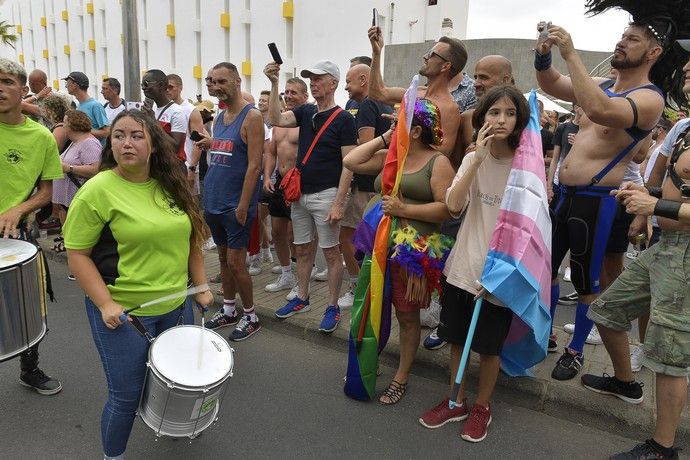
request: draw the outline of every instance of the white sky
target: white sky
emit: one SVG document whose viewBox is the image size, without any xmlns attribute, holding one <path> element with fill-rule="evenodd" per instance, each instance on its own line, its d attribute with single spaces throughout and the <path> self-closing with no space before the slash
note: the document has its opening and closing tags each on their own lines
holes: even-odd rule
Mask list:
<svg viewBox="0 0 690 460">
<path fill-rule="evenodd" d="M 626 12 L 615 10 L 593 17 L 585 17 L 585 0 L 471 0 L 469 6 L 467 39 L 486 38 L 537 38 L 536 25 L 540 20 L 549 21 L 566 29 L 571 35 L 576 48 L 580 49 L 612 52 L 630 18 Z"/>
</svg>

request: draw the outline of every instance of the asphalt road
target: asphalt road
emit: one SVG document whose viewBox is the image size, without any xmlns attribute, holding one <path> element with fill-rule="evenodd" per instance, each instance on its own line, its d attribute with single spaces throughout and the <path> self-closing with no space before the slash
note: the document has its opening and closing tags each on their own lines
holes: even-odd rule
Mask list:
<svg viewBox="0 0 690 460">
<path fill-rule="evenodd" d="M 234 373 L 217 422 L 190 444 L 186 439 L 157 438 L 140 419 L 136 420 L 127 453 L 129 459 L 292 458 L 436 459 L 457 458 L 553 458 L 586 459 L 607 458 L 610 453 L 631 448 L 637 441 L 606 432 L 529 410 L 519 406 L 519 395 L 496 400 L 493 409 L 494 420 L 484 443 L 472 444 L 459 439 L 460 424 L 450 424 L 436 430 L 425 429 L 417 421 L 420 413 L 436 404 L 447 391 L 443 382 L 412 375 L 406 396 L 398 405 L 390 407 L 353 401 L 343 395 L 342 386 L 347 357 L 344 352 L 276 332 L 266 327 L 247 342 L 231 344 L 236 351 Z M 75 283 L 67 280 L 66 266 L 50 262 L 58 301 L 50 306 L 50 333 L 41 345 L 41 368 L 62 380 L 64 390 L 56 396 L 41 396 L 18 384 L 18 359 L 0 364 L 0 459 L 101 459 L 100 432 L 100 414 L 107 393 L 101 365 L 92 341 L 83 305 L 83 296 Z M 384 366 L 378 386 L 381 391 L 393 374 L 393 369 Z"/>
</svg>

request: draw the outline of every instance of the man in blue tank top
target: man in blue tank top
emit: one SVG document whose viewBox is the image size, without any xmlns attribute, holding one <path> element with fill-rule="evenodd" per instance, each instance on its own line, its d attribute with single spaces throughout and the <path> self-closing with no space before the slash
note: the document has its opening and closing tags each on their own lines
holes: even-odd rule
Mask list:
<svg viewBox="0 0 690 460">
<path fill-rule="evenodd" d="M 569 154 L 562 163 L 559 171 L 560 197 L 555 205 L 552 226 L 552 277 L 551 310 L 553 316 L 559 296 L 558 269 L 567 251 L 571 252 L 570 262 L 572 282 L 578 294 L 575 327 L 572 339 L 552 372 L 552 377 L 558 380 L 567 380 L 576 376 L 584 363 L 583 347 L 594 324 L 586 315 L 590 305 L 600 294 L 600 273 L 617 206 L 609 191 L 620 187 L 627 164 L 640 148 L 639 142 L 646 137 L 656 124 L 664 108 L 665 98 L 661 89 L 649 80 L 650 70 L 663 55 L 665 43 L 657 31 L 642 23 L 630 23 L 616 46 L 610 65 L 618 72 L 615 80 L 595 79 L 590 76 L 574 47 L 570 36 L 562 27 L 551 25 L 536 45 L 535 65 L 538 82 L 545 92 L 557 98 L 578 103 L 586 116 L 580 121 L 580 128 Z M 568 67 L 570 77 L 560 74 L 551 64 L 551 48 L 555 44 Z M 555 336 L 551 337 L 549 349 L 556 350 Z"/>
<path fill-rule="evenodd" d="M 272 85 L 269 103 L 269 120 L 273 126 L 286 127 L 300 127 L 296 162 L 301 170 L 301 198 L 290 206 L 296 255 L 299 292 L 295 298 L 276 311 L 275 316 L 282 319 L 310 310 L 309 297 L 309 282 L 316 249 L 312 243 L 315 238 L 314 227 L 318 234 L 319 245 L 322 249 L 328 265 L 328 281 L 329 293 L 328 304 L 319 328 L 322 332 L 332 333 L 341 321 L 338 300 L 343 274 L 343 262 L 339 245 L 340 222 L 343 218 L 349 189 L 352 181 L 352 173 L 342 166 L 342 158 L 358 143 L 354 117 L 336 105 L 334 95 L 340 76 L 339 68 L 331 61 L 320 61 L 311 68 L 301 71 L 301 77 L 310 79 L 310 91 L 317 105 L 306 104 L 281 113 L 281 106 L 278 96 L 278 75 L 281 67 L 273 62 L 268 64 L 264 70 Z M 312 144 L 314 149 L 305 164 L 301 164 Z M 321 130 L 321 137 L 315 139 Z"/>
<path fill-rule="evenodd" d="M 259 320 L 254 309 L 252 280 L 244 263 L 250 234 L 251 223 L 257 212 L 260 182 L 259 181 L 264 141 L 264 126 L 261 114 L 253 105 L 243 100 L 241 93 L 241 79 L 235 65 L 227 62 L 222 62 L 213 67 L 211 74 L 214 95 L 227 106 L 215 118 L 210 148 L 211 160 L 205 177 L 203 200 L 205 218 L 217 246 L 223 283 L 224 306 L 206 325 L 209 329 L 238 324 L 228 338 L 233 341 L 245 340 L 261 328 Z M 236 311 L 235 296 L 238 291 L 243 305 L 243 315 Z"/>
</svg>

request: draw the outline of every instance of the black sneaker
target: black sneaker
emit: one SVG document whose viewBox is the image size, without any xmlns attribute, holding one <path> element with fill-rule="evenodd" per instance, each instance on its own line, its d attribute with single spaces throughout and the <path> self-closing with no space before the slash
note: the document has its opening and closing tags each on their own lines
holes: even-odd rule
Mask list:
<svg viewBox="0 0 690 460">
<path fill-rule="evenodd" d="M 573 292 L 564 296 L 559 297 L 558 302 L 558 304 L 563 305 L 573 305 L 577 304 L 578 300 L 578 295 L 576 291 Z"/>
<path fill-rule="evenodd" d="M 569 380 L 575 377 L 579 372 L 583 364 L 584 359 L 582 354 L 572 354 L 567 348 L 559 359 L 551 375 L 555 380 Z"/>
<path fill-rule="evenodd" d="M 260 330 L 261 326 L 259 320 L 252 322 L 249 315 L 244 315 L 241 320 L 237 326 L 230 335 L 229 338 L 230 341 L 242 341 L 247 339 Z"/>
<path fill-rule="evenodd" d="M 633 404 L 639 404 L 643 402 L 643 398 L 642 383 L 634 382 L 623 382 L 605 373 L 601 376 L 598 376 L 590 374 L 586 374 L 581 377 L 581 381 L 584 387 L 598 393 L 615 396 L 624 401 Z"/>
<path fill-rule="evenodd" d="M 661 452 L 652 445 L 651 440 L 647 440 L 645 443 L 639 444 L 629 451 L 615 454 L 610 457 L 611 460 L 651 460 L 678 459 L 677 449 L 672 449 L 672 453 L 670 456 Z"/>
<path fill-rule="evenodd" d="M 558 344 L 556 340 L 558 338 L 554 335 L 551 335 L 549 338 L 547 351 L 548 353 L 552 353 L 558 351 Z"/>
<path fill-rule="evenodd" d="M 219 310 L 212 318 L 212 319 L 204 323 L 204 327 L 208 329 L 215 329 L 223 327 L 235 325 L 239 322 L 240 316 L 236 310 L 233 316 L 229 316 L 225 315 L 223 311 Z"/>
<path fill-rule="evenodd" d="M 52 395 L 60 392 L 62 388 L 61 384 L 58 380 L 46 375 L 43 371 L 36 367 L 33 371 L 23 372 L 20 376 L 20 384 L 29 388 L 31 388 L 43 395 Z"/>
</svg>

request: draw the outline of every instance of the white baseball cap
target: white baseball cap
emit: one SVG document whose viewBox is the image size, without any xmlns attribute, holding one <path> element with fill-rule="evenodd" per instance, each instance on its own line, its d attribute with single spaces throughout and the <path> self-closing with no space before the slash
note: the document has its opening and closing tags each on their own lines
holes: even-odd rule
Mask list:
<svg viewBox="0 0 690 460">
<path fill-rule="evenodd" d="M 677 40 L 677 42 L 685 51 L 690 52 L 690 39 L 684 39 L 680 40 Z"/>
<path fill-rule="evenodd" d="M 323 75 L 328 74 L 332 76 L 339 81 L 340 79 L 340 72 L 338 66 L 334 63 L 325 59 L 324 61 L 320 61 L 310 68 L 302 70 L 300 74 L 303 78 L 308 78 L 314 75 Z"/>
</svg>

